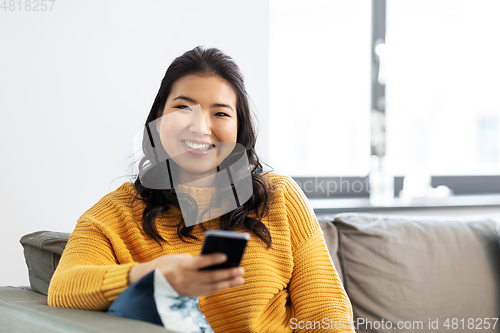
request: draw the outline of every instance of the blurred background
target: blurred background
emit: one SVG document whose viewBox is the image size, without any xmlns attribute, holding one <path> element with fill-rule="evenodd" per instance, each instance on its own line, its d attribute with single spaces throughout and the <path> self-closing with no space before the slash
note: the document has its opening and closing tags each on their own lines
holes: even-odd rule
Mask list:
<svg viewBox="0 0 500 333">
<path fill-rule="evenodd" d="M 398 197 L 404 176 L 419 173 L 422 180 L 432 176 L 432 186 L 443 184 L 456 194 L 476 195 L 500 193 L 499 121 L 500 113 L 500 2 L 496 0 L 225 0 L 161 0 L 133 1 L 102 0 L 0 1 L 0 145 L 2 162 L 0 166 L 0 202 L 3 230 L 0 234 L 0 285 L 28 285 L 28 275 L 19 239 L 25 234 L 40 230 L 72 232 L 79 216 L 106 194 L 132 178 L 137 140 L 167 67 L 174 58 L 197 45 L 218 47 L 233 57 L 244 72 L 258 128 L 257 151 L 261 159 L 277 172 L 292 176 L 302 185 L 308 179 L 334 180 L 343 177 L 350 185 L 374 175 L 373 156 L 386 161 L 382 171 L 396 183 L 392 195 Z M 369 188 L 358 193 L 337 191 L 336 197 L 369 197 Z M 325 198 L 325 193 L 304 191 L 311 198 Z"/>
</svg>

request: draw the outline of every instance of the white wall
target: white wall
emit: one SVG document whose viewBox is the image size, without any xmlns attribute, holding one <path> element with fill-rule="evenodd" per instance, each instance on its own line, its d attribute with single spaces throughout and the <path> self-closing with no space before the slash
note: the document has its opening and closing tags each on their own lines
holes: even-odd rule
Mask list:
<svg viewBox="0 0 500 333">
<path fill-rule="evenodd" d="M 260 121 L 258 153 L 266 161 L 268 87 L 267 74 L 269 19 L 268 0 L 223 1 L 219 0 L 165 0 L 133 1 L 74 0 L 55 2 L 51 12 L 0 11 L 0 202 L 2 231 L 0 235 L 0 285 L 29 285 L 27 271 L 19 240 L 22 235 L 39 230 L 72 231 L 79 216 L 107 193 L 126 181 L 127 177 L 114 179 L 128 174 L 131 161 L 133 136 L 143 125 L 167 67 L 175 57 L 198 45 L 219 47 L 237 60 L 247 78 L 247 87 Z"/>
</svg>

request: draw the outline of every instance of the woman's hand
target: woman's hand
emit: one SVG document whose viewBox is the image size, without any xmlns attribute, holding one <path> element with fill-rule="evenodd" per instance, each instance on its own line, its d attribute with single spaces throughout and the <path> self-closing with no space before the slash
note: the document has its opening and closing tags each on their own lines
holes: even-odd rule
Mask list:
<svg viewBox="0 0 500 333">
<path fill-rule="evenodd" d="M 174 289 L 182 296 L 193 297 L 210 295 L 220 290 L 240 285 L 244 283 L 243 274 L 244 271 L 242 267 L 223 269 L 198 271 L 201 268 L 222 263 L 227 260 L 226 255 L 221 253 L 215 254 L 203 255 L 195 257 L 188 254 L 166 255 L 157 258 L 151 261 L 133 266 L 129 273 L 129 283 L 131 284 L 139 280 L 144 276 L 158 267 Z"/>
</svg>

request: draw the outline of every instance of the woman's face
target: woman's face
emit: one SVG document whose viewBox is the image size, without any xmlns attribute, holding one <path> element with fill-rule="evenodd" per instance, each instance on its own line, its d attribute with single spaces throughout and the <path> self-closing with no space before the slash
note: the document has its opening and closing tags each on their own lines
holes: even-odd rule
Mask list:
<svg viewBox="0 0 500 333">
<path fill-rule="evenodd" d="M 157 127 L 159 132 L 163 147 L 168 154 L 180 168 L 181 173 L 199 177 L 215 173 L 216 168 L 231 152 L 237 137 L 237 116 L 236 109 L 237 97 L 231 85 L 219 76 L 203 76 L 192 74 L 183 77 L 175 82 L 169 95 Z"/>
</svg>

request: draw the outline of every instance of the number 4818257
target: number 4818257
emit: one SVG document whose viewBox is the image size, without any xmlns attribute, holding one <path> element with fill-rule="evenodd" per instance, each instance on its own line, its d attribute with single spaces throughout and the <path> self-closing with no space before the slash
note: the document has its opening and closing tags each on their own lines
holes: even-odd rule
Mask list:
<svg viewBox="0 0 500 333">
<path fill-rule="evenodd" d="M 495 329 L 498 319 L 499 318 L 470 318 L 466 319 L 464 318 L 460 319 L 456 318 L 447 318 L 443 325 L 445 327 L 452 330 L 459 329 L 491 329 L 489 328 Z"/>
<path fill-rule="evenodd" d="M 7 11 L 34 11 L 32 12 L 41 11 L 52 11 L 53 6 L 56 0 L 4 0 L 0 6 L 0 10 Z"/>
</svg>

